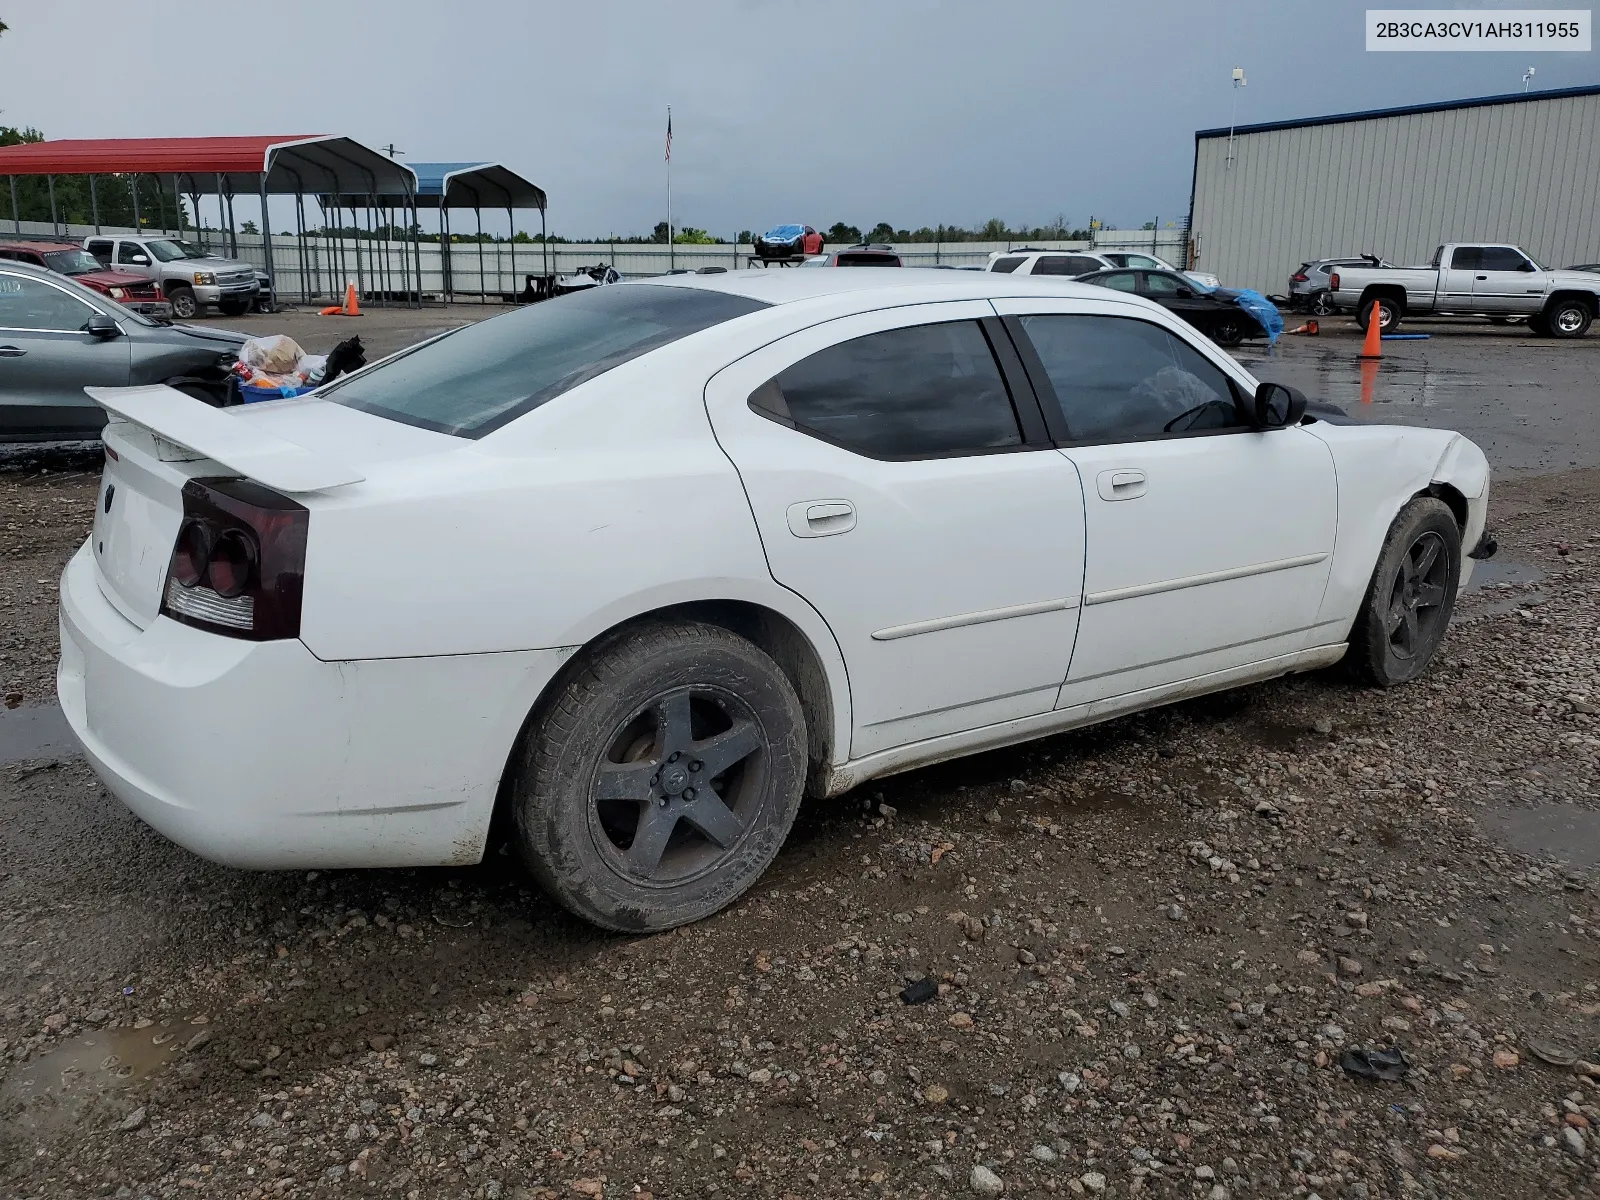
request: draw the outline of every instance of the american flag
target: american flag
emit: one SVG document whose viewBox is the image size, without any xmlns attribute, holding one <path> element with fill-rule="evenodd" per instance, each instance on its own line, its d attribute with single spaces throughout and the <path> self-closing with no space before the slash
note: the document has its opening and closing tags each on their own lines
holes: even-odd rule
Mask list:
<svg viewBox="0 0 1600 1200">
<path fill-rule="evenodd" d="M 672 123 L 670 106 L 668 107 L 665 152 L 665 161 L 669 164 L 671 160 L 672 138 Z"/>
</svg>

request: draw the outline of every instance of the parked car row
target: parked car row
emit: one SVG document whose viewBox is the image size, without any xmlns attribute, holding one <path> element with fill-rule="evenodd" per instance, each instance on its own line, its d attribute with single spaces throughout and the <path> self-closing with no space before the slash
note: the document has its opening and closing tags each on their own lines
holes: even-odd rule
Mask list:
<svg viewBox="0 0 1600 1200">
<path fill-rule="evenodd" d="M 216 307 L 223 315 L 234 316 L 248 312 L 256 302 L 260 291 L 257 269 L 247 262 L 216 255 L 184 239 L 161 236 L 121 234 L 89 237 L 83 247 L 103 265 L 152 280 L 170 302 L 176 319 L 187 320 L 197 316 L 206 307 Z"/>
<path fill-rule="evenodd" d="M 0 241 L 0 260 L 24 263 L 57 273 L 96 291 L 143 315 L 159 319 L 172 316 L 172 307 L 153 281 L 139 275 L 106 267 L 80 246 L 54 241 L 19 241 Z"/>
</svg>

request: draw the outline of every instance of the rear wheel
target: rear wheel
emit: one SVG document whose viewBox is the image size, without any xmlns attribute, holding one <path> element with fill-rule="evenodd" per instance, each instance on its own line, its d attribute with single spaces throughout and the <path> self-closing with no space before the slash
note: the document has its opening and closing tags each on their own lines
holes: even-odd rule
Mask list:
<svg viewBox="0 0 1600 1200">
<path fill-rule="evenodd" d="M 1451 617 L 1460 574 L 1461 552 L 1460 533 L 1452 511 L 1441 501 L 1430 496 L 1412 500 L 1392 523 L 1350 638 L 1350 663 L 1360 677 L 1384 689 L 1415 679 L 1427 668 L 1442 641 Z"/>
<path fill-rule="evenodd" d="M 1312 297 L 1309 307 L 1310 314 L 1320 317 L 1332 316 L 1337 310 L 1333 300 L 1331 291 L 1325 289 L 1319 291 Z"/>
<path fill-rule="evenodd" d="M 777 855 L 798 810 L 807 766 L 805 727 L 798 698 L 786 676 L 762 650 L 722 628 L 692 622 L 639 625 L 598 646 L 569 674 L 526 733 L 513 766 L 512 801 L 517 845 L 525 862 L 545 890 L 570 911 L 600 926 L 623 931 L 661 930 L 703 918 L 732 902 L 749 887 Z"/>
<path fill-rule="evenodd" d="M 1564 339 L 1581 337 L 1586 333 L 1593 319 L 1593 313 L 1589 305 L 1576 297 L 1559 299 L 1547 307 L 1543 315 L 1545 327 L 1550 336 Z"/>
<path fill-rule="evenodd" d="M 1380 332 L 1386 333 L 1396 330 L 1401 322 L 1401 311 L 1399 305 L 1393 300 L 1386 297 L 1378 297 L 1363 304 L 1358 311 L 1357 316 L 1358 326 L 1364 331 L 1369 327 L 1375 307 L 1378 311 Z"/>
<path fill-rule="evenodd" d="M 199 303 L 192 289 L 185 285 L 179 285 L 171 290 L 168 297 L 172 305 L 173 317 L 184 320 L 192 319 L 199 314 Z"/>
</svg>

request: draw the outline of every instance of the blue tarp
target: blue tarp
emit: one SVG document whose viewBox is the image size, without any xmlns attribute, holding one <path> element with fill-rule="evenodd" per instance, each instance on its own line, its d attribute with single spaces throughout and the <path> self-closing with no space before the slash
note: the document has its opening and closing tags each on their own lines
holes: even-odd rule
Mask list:
<svg viewBox="0 0 1600 1200">
<path fill-rule="evenodd" d="M 1272 302 L 1259 292 L 1249 289 L 1238 289 L 1233 291 L 1233 295 L 1242 308 L 1259 322 L 1265 331 L 1270 345 L 1274 344 L 1283 331 L 1284 325 L 1280 312 Z"/>
</svg>

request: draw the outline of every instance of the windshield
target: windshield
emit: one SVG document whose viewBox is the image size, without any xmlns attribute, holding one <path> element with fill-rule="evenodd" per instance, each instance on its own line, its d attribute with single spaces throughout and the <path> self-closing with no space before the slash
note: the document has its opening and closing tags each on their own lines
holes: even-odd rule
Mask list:
<svg viewBox="0 0 1600 1200">
<path fill-rule="evenodd" d="M 103 270 L 102 264 L 85 250 L 79 249 L 47 252 L 43 257 L 46 266 L 51 270 L 64 275 L 73 276 Z"/>
<path fill-rule="evenodd" d="M 764 302 L 716 291 L 641 283 L 597 287 L 541 303 L 460 329 L 332 385 L 317 394 L 331 401 L 433 431 L 478 438 L 606 371 L 698 331 L 768 307 Z"/>
<path fill-rule="evenodd" d="M 160 262 L 170 262 L 182 259 L 197 259 L 209 257 L 205 252 L 192 243 L 175 239 L 156 239 L 147 243 L 150 252 Z"/>
<path fill-rule="evenodd" d="M 803 231 L 803 226 L 796 224 L 777 226 L 770 230 L 765 236 L 769 238 L 786 238 L 800 235 Z"/>
</svg>

